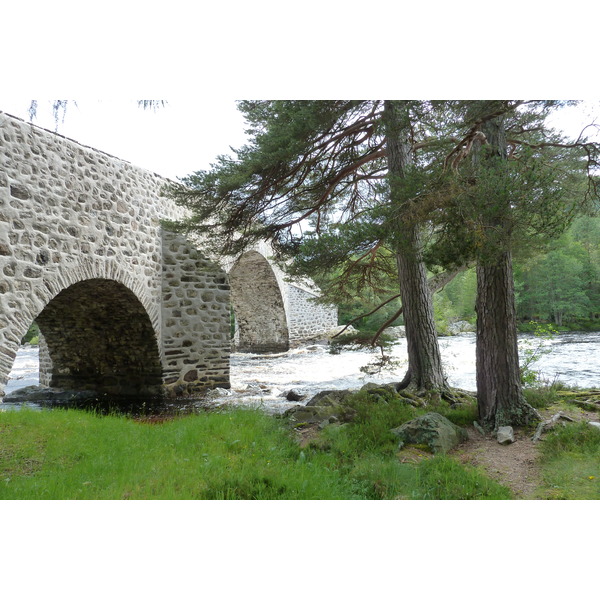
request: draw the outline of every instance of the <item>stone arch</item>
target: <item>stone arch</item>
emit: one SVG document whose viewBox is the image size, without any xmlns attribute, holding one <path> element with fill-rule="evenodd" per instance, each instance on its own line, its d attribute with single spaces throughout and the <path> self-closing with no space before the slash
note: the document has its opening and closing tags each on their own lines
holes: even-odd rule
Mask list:
<svg viewBox="0 0 600 600">
<path fill-rule="evenodd" d="M 245 253 L 237 260 L 229 272 L 231 300 L 238 328 L 239 338 L 236 342 L 237 349 L 242 352 L 251 352 L 262 353 L 287 351 L 289 347 L 289 332 L 284 301 L 275 273 L 266 258 L 257 251 L 252 250 Z"/>
<path fill-rule="evenodd" d="M 162 372 L 158 341 L 148 314 L 134 293 L 121 283 L 106 279 L 90 279 L 69 286 L 54 297 L 36 318 L 47 349 L 50 364 L 49 383 L 50 387 L 81 390 L 91 390 L 122 396 L 159 396 Z"/>
<path fill-rule="evenodd" d="M 161 374 L 160 317 L 157 301 L 152 299 L 144 283 L 119 267 L 114 261 L 83 259 L 76 266 L 42 274 L 28 280 L 28 266 L 22 274 L 19 269 L 5 280 L 8 287 L 14 289 L 16 293 L 0 298 L 0 321 L 3 343 L 0 349 L 0 397 L 19 348 L 20 341 L 33 321 L 38 322 L 43 338 L 41 346 L 41 358 L 49 371 L 44 374 L 44 380 L 55 387 L 65 387 L 68 382 L 67 373 L 79 372 L 73 359 L 66 360 L 67 345 L 57 352 L 57 331 L 66 325 L 83 326 L 82 315 L 78 313 L 78 319 L 67 316 L 72 309 L 78 310 L 79 304 L 89 308 L 94 301 L 103 302 L 108 308 L 111 296 L 117 303 L 117 309 L 104 311 L 106 315 L 116 316 L 125 306 L 131 307 L 125 313 L 140 319 L 144 329 L 132 335 L 141 337 L 149 343 L 151 350 L 144 354 L 149 366 L 143 370 L 148 382 L 142 385 L 142 379 L 134 374 L 141 369 L 139 362 L 121 357 L 130 367 L 128 371 L 121 366 L 117 370 L 121 373 L 128 372 L 132 385 L 126 386 L 122 376 L 108 378 L 107 363 L 101 368 L 95 364 L 96 374 L 93 378 L 89 369 L 86 383 L 83 377 L 72 377 L 69 387 L 77 389 L 92 389 L 125 395 L 136 394 L 144 395 L 157 393 L 156 376 Z M 106 330 L 114 339 L 117 332 L 124 330 L 113 323 Z M 27 291 L 19 292 L 19 285 L 27 281 Z M 95 330 L 102 331 L 102 325 L 97 321 Z M 122 382 L 114 386 L 114 381 L 120 377 Z M 84 354 L 86 349 L 82 347 L 78 353 Z M 118 363 L 113 362 L 112 367 L 116 369 Z M 57 377 L 59 372 L 66 377 Z M 71 341 L 76 340 L 73 333 Z"/>
</svg>

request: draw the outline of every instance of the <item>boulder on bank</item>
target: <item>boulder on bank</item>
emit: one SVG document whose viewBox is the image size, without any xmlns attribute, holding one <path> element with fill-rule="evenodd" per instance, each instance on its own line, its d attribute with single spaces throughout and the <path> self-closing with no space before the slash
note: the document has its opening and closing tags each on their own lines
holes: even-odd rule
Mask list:
<svg viewBox="0 0 600 600">
<path fill-rule="evenodd" d="M 346 401 L 348 397 L 356 392 L 352 390 L 325 390 L 316 394 L 312 399 L 307 402 L 306 406 L 341 406 Z"/>
<path fill-rule="evenodd" d="M 468 322 L 466 321 L 458 321 L 449 324 L 447 328 L 448 334 L 454 336 L 463 333 L 471 333 L 476 331 L 476 327 Z"/>
<path fill-rule="evenodd" d="M 393 327 L 389 327 L 384 330 L 384 334 L 388 336 L 393 340 L 401 339 L 406 337 L 405 326 L 395 326 Z"/>
<path fill-rule="evenodd" d="M 289 418 L 291 422 L 298 425 L 303 424 L 313 424 L 332 419 L 347 422 L 351 420 L 355 416 L 355 412 L 346 402 L 348 397 L 355 392 L 351 390 L 325 390 L 317 394 L 304 405 L 295 406 L 287 410 L 283 415 Z"/>
<path fill-rule="evenodd" d="M 400 450 L 405 444 L 426 444 L 434 454 L 447 452 L 454 447 L 468 439 L 468 435 L 466 430 L 455 425 L 446 418 L 438 413 L 431 412 L 405 423 L 399 427 L 391 430 L 392 434 L 399 438 L 399 446 Z"/>
</svg>

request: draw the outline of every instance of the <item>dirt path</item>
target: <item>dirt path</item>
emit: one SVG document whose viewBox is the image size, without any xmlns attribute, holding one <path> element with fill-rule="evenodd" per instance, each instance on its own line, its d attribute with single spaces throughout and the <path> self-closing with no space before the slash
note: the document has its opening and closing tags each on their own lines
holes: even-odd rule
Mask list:
<svg viewBox="0 0 600 600">
<path fill-rule="evenodd" d="M 469 464 L 483 468 L 489 477 L 510 488 L 513 492 L 516 499 L 538 499 L 544 497 L 539 495 L 543 484 L 541 475 L 540 456 L 541 441 L 532 442 L 532 432 L 515 431 L 515 443 L 504 446 L 498 443 L 495 436 L 489 434 L 484 436 L 474 428 L 467 428 L 469 433 L 469 440 L 452 451 L 451 455 L 465 464 Z M 556 406 L 540 411 L 543 420 L 549 419 L 559 411 L 577 421 L 599 421 L 598 413 L 582 411 L 575 407 L 569 408 Z M 542 434 L 542 439 L 548 434 Z"/>
<path fill-rule="evenodd" d="M 539 446 L 531 440 L 531 434 L 526 434 L 519 431 L 515 432 L 515 442 L 508 445 L 500 445 L 494 436 L 488 435 L 484 436 L 473 428 L 468 428 L 469 440 L 453 450 L 450 454 L 463 463 L 483 468 L 489 477 L 510 488 L 513 492 L 516 499 L 536 499 L 536 491 L 541 484 L 541 473 L 539 463 Z"/>
</svg>

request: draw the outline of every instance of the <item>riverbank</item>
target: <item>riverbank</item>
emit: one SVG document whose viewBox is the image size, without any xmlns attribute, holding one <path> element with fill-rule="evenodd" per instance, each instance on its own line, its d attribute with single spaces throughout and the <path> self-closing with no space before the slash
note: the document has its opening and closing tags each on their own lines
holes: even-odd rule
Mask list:
<svg viewBox="0 0 600 600">
<path fill-rule="evenodd" d="M 530 457 L 539 474 L 536 485 L 525 494 L 502 474 L 512 462 L 500 459 L 517 454 L 519 441 L 531 438 L 532 430 L 517 431 L 515 445 L 505 448 L 470 429 L 470 440 L 449 453 L 434 455 L 421 446 L 409 446 L 398 451 L 398 441 L 389 430 L 432 409 L 413 407 L 396 398 L 367 403 L 358 397 L 352 421 L 324 426 L 292 423 L 259 410 L 233 409 L 163 421 L 132 419 L 117 415 L 101 416 L 76 410 L 0 412 L 0 499 L 423 499 L 502 499 L 529 498 L 600 499 L 600 430 L 580 422 L 546 435 Z M 454 410 L 446 406 L 434 407 L 456 425 L 469 428 L 476 416 L 474 403 Z M 558 407 L 554 399 L 536 400 L 548 414 Z M 578 407 L 566 407 L 573 415 L 584 415 Z M 497 456 L 486 464 L 483 457 Z"/>
</svg>

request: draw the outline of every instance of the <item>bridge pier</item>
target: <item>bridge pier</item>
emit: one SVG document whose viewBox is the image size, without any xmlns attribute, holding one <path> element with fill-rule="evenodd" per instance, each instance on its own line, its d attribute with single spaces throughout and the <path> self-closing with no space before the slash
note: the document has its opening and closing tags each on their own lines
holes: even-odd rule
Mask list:
<svg viewBox="0 0 600 600">
<path fill-rule="evenodd" d="M 225 272 L 216 264 L 203 257 L 183 236 L 163 231 L 162 236 L 163 244 L 162 311 L 163 391 L 170 397 L 196 394 L 207 388 L 221 387 L 230 388 L 229 376 L 230 336 L 229 286 Z"/>
</svg>

